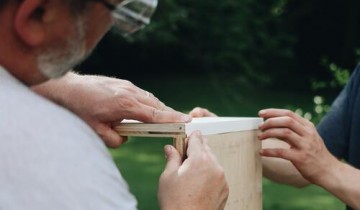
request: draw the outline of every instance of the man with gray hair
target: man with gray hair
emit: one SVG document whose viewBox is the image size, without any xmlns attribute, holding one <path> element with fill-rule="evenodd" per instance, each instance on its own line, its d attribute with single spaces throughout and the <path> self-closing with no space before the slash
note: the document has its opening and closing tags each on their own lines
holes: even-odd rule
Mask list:
<svg viewBox="0 0 360 210">
<path fill-rule="evenodd" d="M 82 76 L 67 71 L 80 62 L 89 54 L 101 38 L 114 23 L 124 35 L 128 35 L 146 24 L 156 5 L 151 1 L 81 0 L 8 0 L 0 2 L 0 130 L 0 209 L 12 210 L 25 209 L 136 209 L 136 201 L 129 191 L 126 183 L 118 171 L 105 146 L 118 147 L 124 140 L 112 130 L 112 124 L 123 119 L 135 119 L 148 122 L 186 122 L 192 119 L 168 107 L 151 94 L 139 88 L 127 81 L 96 76 Z M 179 153 L 170 145 L 165 146 L 167 163 L 159 182 L 159 205 L 161 209 L 222 209 L 226 203 L 228 188 L 222 169 L 209 149 L 206 141 L 199 132 L 194 132 L 188 139 L 188 158 L 182 162 Z"/>
</svg>

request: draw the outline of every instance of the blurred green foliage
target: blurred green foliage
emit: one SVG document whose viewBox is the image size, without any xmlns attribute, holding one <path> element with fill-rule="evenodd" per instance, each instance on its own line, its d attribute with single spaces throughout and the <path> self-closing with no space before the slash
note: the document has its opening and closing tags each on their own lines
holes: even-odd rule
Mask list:
<svg viewBox="0 0 360 210">
<path fill-rule="evenodd" d="M 116 76 L 135 81 L 139 81 L 150 76 L 181 74 L 220 74 L 225 72 L 263 86 L 308 90 L 313 80 L 329 80 L 331 76 L 322 62 L 324 57 L 341 66 L 352 69 L 357 61 L 352 53 L 355 49 L 360 47 L 360 28 L 357 23 L 360 18 L 360 1 L 350 0 L 340 3 L 334 0 L 300 1 L 278 0 L 268 0 L 260 2 L 253 0 L 232 0 L 216 1 L 194 0 L 159 0 L 159 6 L 150 25 L 143 30 L 127 38 L 123 38 L 113 33 L 109 33 L 103 40 L 93 54 L 79 69 L 83 72 Z M 146 77 L 138 76 L 146 73 Z"/>
<path fill-rule="evenodd" d="M 227 0 L 223 1 L 185 0 L 180 1 L 170 0 L 161 1 L 152 22 L 147 28 L 133 36 L 123 39 L 110 33 L 102 46 L 103 51 L 97 53 L 87 64 L 84 68 L 88 71 L 95 68 L 121 69 L 121 76 L 135 74 L 140 71 L 152 73 L 174 72 L 178 70 L 195 73 L 220 72 L 229 72 L 240 74 L 263 84 L 268 84 L 285 72 L 291 67 L 292 49 L 294 38 L 285 30 L 281 16 L 287 1 L 281 0 L 272 0 L 259 3 L 253 0 Z M 276 71 L 268 71 L 276 68 Z M 108 72 L 116 75 L 116 72 Z M 283 68 L 279 69 L 280 64 Z"/>
<path fill-rule="evenodd" d="M 327 67 L 332 77 L 328 80 L 316 80 L 312 81 L 312 89 L 317 93 L 313 99 L 313 110 L 305 112 L 300 108 L 296 109 L 296 113 L 297 113 L 307 119 L 310 120 L 316 124 L 320 121 L 325 114 L 330 110 L 332 100 L 327 96 L 323 96 L 324 92 L 332 92 L 331 90 L 335 90 L 334 92 L 340 92 L 341 89 L 345 87 L 350 78 L 351 74 L 351 70 L 343 68 L 332 62 L 330 62 L 326 59 L 322 60 L 323 65 Z M 360 61 L 360 50 L 356 48 L 355 53 L 358 61 Z"/>
</svg>

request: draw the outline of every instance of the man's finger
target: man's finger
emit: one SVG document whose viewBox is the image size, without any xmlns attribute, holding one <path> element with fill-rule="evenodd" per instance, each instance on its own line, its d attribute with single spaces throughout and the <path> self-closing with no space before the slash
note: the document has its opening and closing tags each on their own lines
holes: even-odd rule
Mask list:
<svg viewBox="0 0 360 210">
<path fill-rule="evenodd" d="M 305 131 L 303 125 L 294 119 L 287 116 L 282 116 L 280 117 L 270 118 L 264 121 L 264 123 L 259 126 L 259 129 L 263 131 L 273 128 L 288 128 L 295 132 L 296 133 L 302 137 Z"/>
<path fill-rule="evenodd" d="M 180 112 L 176 111 L 174 111 L 160 110 L 153 107 L 144 105 L 140 105 L 139 107 L 136 107 L 136 109 L 130 110 L 126 113 L 125 114 L 124 118 L 129 119 L 133 119 L 138 120 L 144 122 L 165 123 L 186 123 L 191 121 L 191 117 L 190 116 Z"/>
<path fill-rule="evenodd" d="M 286 142 L 292 146 L 296 147 L 297 148 L 301 148 L 304 144 L 300 136 L 291 130 L 287 128 L 273 128 L 264 131 L 258 136 L 260 140 L 263 140 L 271 138 L 275 138 Z"/>
<path fill-rule="evenodd" d="M 116 148 L 118 147 L 128 139 L 126 137 L 122 137 L 115 131 L 109 126 L 105 124 L 99 123 L 95 129 L 95 130 L 101 138 L 102 138 L 106 145 L 107 146 L 111 148 Z"/>
<path fill-rule="evenodd" d="M 199 131 L 195 131 L 189 136 L 187 144 L 188 145 L 187 152 L 187 156 L 189 157 L 193 157 L 198 154 L 202 154 L 205 150 L 203 138 L 202 139 L 201 132 Z"/>
<path fill-rule="evenodd" d="M 287 116 L 291 118 L 292 118 L 297 121 L 303 125 L 307 125 L 307 121 L 305 119 L 301 117 L 297 114 L 289 110 L 283 109 L 262 109 L 264 110 L 260 110 L 258 114 L 259 116 L 266 119 L 271 118 L 278 117 Z"/>
<path fill-rule="evenodd" d="M 290 149 L 278 148 L 274 148 L 272 149 L 262 149 L 260 152 L 261 155 L 267 157 L 273 157 L 285 159 L 291 161 L 295 160 L 296 158 L 296 154 L 294 154 L 294 151 Z"/>
<path fill-rule="evenodd" d="M 190 111 L 189 115 L 193 117 L 217 117 L 217 115 L 211 112 L 207 109 L 199 107 L 194 108 L 192 111 Z"/>
<path fill-rule="evenodd" d="M 178 169 L 181 165 L 182 160 L 180 155 L 178 151 L 172 146 L 170 145 L 166 145 L 164 148 L 164 150 L 167 161 L 165 168 L 164 173 L 170 173 L 178 170 Z"/>
<path fill-rule="evenodd" d="M 156 97 L 152 94 L 146 91 L 149 94 L 141 94 L 137 96 L 137 100 L 141 103 L 148 106 L 155 108 L 159 110 L 166 111 L 173 111 L 175 110 L 167 106 Z"/>
</svg>

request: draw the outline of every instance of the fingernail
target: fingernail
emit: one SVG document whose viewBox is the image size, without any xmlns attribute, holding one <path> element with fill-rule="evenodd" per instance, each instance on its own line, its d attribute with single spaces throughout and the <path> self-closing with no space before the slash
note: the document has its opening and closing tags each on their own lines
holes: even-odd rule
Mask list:
<svg viewBox="0 0 360 210">
<path fill-rule="evenodd" d="M 165 145 L 164 149 L 165 151 L 165 158 L 168 158 L 169 155 L 172 151 L 172 146 L 170 145 Z"/>
<path fill-rule="evenodd" d="M 171 152 L 172 148 L 172 146 L 170 145 L 165 145 L 165 151 L 170 152 Z"/>
<path fill-rule="evenodd" d="M 181 121 L 184 122 L 190 122 L 192 120 L 191 116 L 187 115 L 182 115 L 181 117 Z"/>
<path fill-rule="evenodd" d="M 260 140 L 262 138 L 264 133 L 262 132 L 264 131 L 259 131 L 257 134 L 257 136 Z"/>
<path fill-rule="evenodd" d="M 262 125 L 263 127 L 264 122 L 263 122 L 259 124 L 258 128 L 261 129 Z"/>
<path fill-rule="evenodd" d="M 260 110 L 258 114 L 261 115 L 265 114 L 267 112 L 264 110 Z"/>
</svg>

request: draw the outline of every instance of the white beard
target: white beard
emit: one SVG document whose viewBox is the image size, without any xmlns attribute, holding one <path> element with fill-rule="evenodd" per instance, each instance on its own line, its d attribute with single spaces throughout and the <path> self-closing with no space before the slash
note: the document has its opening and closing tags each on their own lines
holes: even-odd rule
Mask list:
<svg viewBox="0 0 360 210">
<path fill-rule="evenodd" d="M 86 30 L 84 18 L 76 18 L 75 30 L 76 34 L 66 40 L 64 46 L 58 47 L 50 47 L 42 52 L 37 58 L 38 68 L 43 75 L 49 79 L 59 78 L 64 75 L 75 66 L 83 61 L 90 53 L 86 53 L 86 46 L 85 38 Z"/>
</svg>

